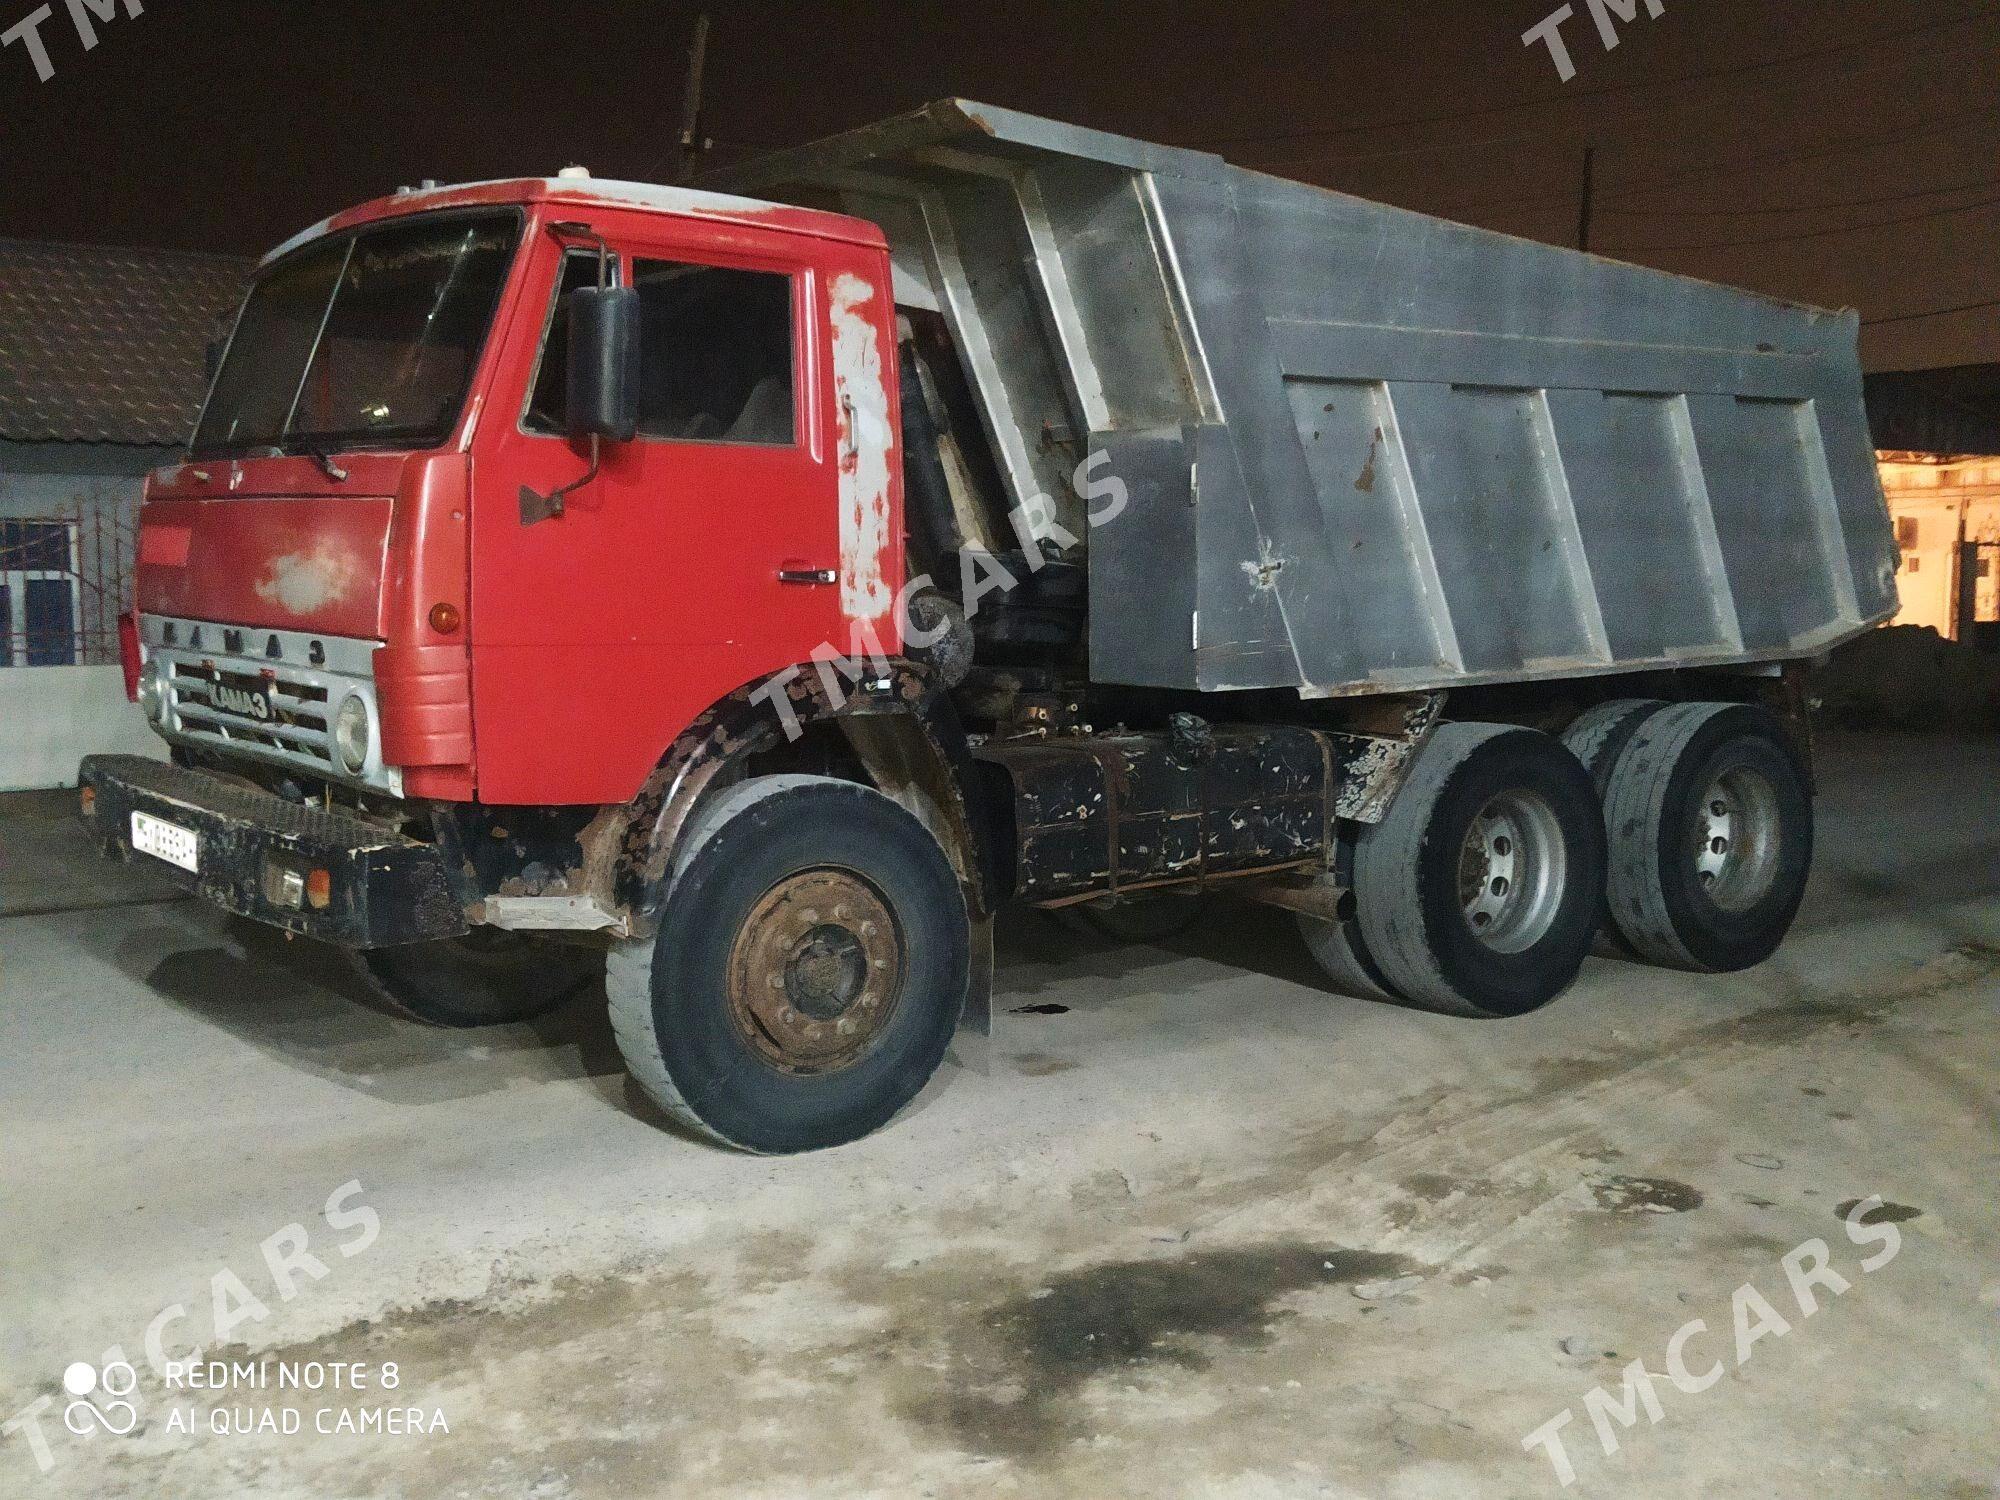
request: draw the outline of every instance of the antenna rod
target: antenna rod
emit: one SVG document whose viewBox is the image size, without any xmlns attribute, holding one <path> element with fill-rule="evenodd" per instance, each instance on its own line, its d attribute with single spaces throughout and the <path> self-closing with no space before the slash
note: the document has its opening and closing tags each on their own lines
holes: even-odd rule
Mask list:
<svg viewBox="0 0 2000 1500">
<path fill-rule="evenodd" d="M 706 52 L 710 21 L 709 15 L 704 11 L 698 16 L 689 60 L 680 137 L 681 159 L 678 181 L 684 184 L 693 181 L 697 164 L 707 145 L 700 128 Z"/>
<path fill-rule="evenodd" d="M 1595 189 L 1595 146 L 1586 146 L 1584 154 L 1583 172 L 1578 229 L 1578 248 L 1586 252 L 1590 250 L 1593 225 Z"/>
</svg>

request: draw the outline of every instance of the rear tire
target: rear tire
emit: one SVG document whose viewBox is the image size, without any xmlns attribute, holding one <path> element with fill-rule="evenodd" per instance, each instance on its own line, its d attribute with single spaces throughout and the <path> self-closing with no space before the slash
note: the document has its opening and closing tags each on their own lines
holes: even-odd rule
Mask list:
<svg viewBox="0 0 2000 1500">
<path fill-rule="evenodd" d="M 530 1020 L 556 1009 L 576 991 L 603 972 L 602 954 L 493 928 L 477 927 L 459 938 L 357 952 L 357 965 L 375 994 L 397 1012 L 428 1025 L 446 1028 L 472 1028 Z"/>
<path fill-rule="evenodd" d="M 1394 992 L 1367 950 L 1358 919 L 1358 901 L 1354 893 L 1357 835 L 1366 825 L 1343 823 L 1337 827 L 1335 857 L 1330 878 L 1349 891 L 1336 908 L 1337 915 L 1330 919 L 1298 913 L 1297 925 L 1305 945 L 1337 993 L 1377 1002 L 1405 1005 L 1409 1003 Z"/>
<path fill-rule="evenodd" d="M 936 840 L 914 816 L 869 786 L 822 777 L 776 776 L 749 780 L 721 794 L 695 818 L 676 861 L 654 939 L 614 949 L 606 977 L 616 1041 L 637 1083 L 671 1118 L 713 1140 L 754 1153 L 797 1153 L 851 1142 L 882 1126 L 915 1097 L 939 1066 L 963 1008 L 970 975 L 969 919 L 956 874 Z"/>
<path fill-rule="evenodd" d="M 1368 953 L 1355 918 L 1329 920 L 1300 913 L 1297 918 L 1297 926 L 1308 949 L 1336 992 L 1355 998 L 1400 1005 L 1409 1003 L 1390 989 Z"/>
<path fill-rule="evenodd" d="M 1802 902 L 1813 855 L 1813 819 L 1806 772 L 1777 718 L 1762 707 L 1738 704 L 1677 704 L 1649 718 L 1632 737 L 1612 771 L 1605 807 L 1611 845 L 1609 899 L 1612 922 L 1636 956 L 1656 964 L 1700 972 L 1734 972 L 1754 966 L 1770 956 L 1784 939 Z"/>
<path fill-rule="evenodd" d="M 1549 1003 L 1574 981 L 1603 911 L 1605 868 L 1604 817 L 1588 775 L 1578 761 L 1549 736 L 1513 726 L 1446 724 L 1426 744 L 1383 821 L 1363 829 L 1356 848 L 1355 884 L 1361 947 L 1393 992 L 1419 1007 L 1481 1019 L 1520 1016 Z"/>
<path fill-rule="evenodd" d="M 1612 700 L 1593 707 L 1573 722 L 1561 737 L 1561 742 L 1589 773 L 1601 799 L 1607 795 L 1612 771 L 1627 745 L 1647 719 L 1669 705 L 1663 700 Z"/>
<path fill-rule="evenodd" d="M 1601 802 L 1607 800 L 1612 772 L 1630 741 L 1648 719 L 1669 705 L 1663 700 L 1613 700 L 1591 708 L 1572 723 L 1561 737 L 1564 747 L 1572 753 L 1590 775 Z M 1607 904 L 1592 949 L 1601 956 L 1630 960 L 1637 957 L 1612 921 Z"/>
</svg>

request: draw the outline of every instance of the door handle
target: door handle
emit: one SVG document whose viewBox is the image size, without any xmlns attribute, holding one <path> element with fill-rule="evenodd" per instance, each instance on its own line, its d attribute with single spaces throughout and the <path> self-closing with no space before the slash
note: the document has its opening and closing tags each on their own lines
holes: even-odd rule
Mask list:
<svg viewBox="0 0 2000 1500">
<path fill-rule="evenodd" d="M 808 586 L 817 585 L 832 585 L 838 583 L 838 575 L 835 569 L 780 568 L 777 575 L 779 582 L 783 584 Z"/>
</svg>

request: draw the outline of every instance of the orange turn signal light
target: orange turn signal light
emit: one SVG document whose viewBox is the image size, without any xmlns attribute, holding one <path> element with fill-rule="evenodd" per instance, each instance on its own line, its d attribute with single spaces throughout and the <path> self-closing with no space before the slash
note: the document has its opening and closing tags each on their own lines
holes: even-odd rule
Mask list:
<svg viewBox="0 0 2000 1500">
<path fill-rule="evenodd" d="M 79 789 L 79 801 L 81 814 L 85 817 L 91 817 L 94 813 L 96 795 L 95 788 L 88 786 L 84 786 Z"/>
<path fill-rule="evenodd" d="M 446 602 L 434 604 L 429 613 L 429 622 L 432 628 L 439 633 L 446 634 L 454 633 L 459 629 L 462 618 L 461 613 L 457 606 Z"/>
<path fill-rule="evenodd" d="M 324 909 L 330 904 L 331 892 L 331 873 L 325 869 L 313 869 L 306 875 L 305 892 L 307 903 L 315 909 Z"/>
</svg>

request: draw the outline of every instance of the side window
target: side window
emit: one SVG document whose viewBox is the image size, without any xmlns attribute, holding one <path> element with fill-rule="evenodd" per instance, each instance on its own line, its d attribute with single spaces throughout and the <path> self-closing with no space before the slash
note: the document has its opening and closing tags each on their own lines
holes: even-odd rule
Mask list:
<svg viewBox="0 0 2000 1500">
<path fill-rule="evenodd" d="M 656 439 L 789 446 L 796 441 L 794 406 L 794 349 L 791 278 L 787 275 L 654 260 L 633 262 L 633 281 L 642 303 L 641 434 Z"/>
<path fill-rule="evenodd" d="M 543 341 L 541 359 L 522 426 L 531 433 L 560 436 L 567 432 L 566 406 L 568 372 L 569 294 L 577 289 L 598 285 L 598 253 L 593 251 L 570 251 L 565 255 Z M 614 258 L 611 280 L 617 284 L 617 264 Z"/>
</svg>

